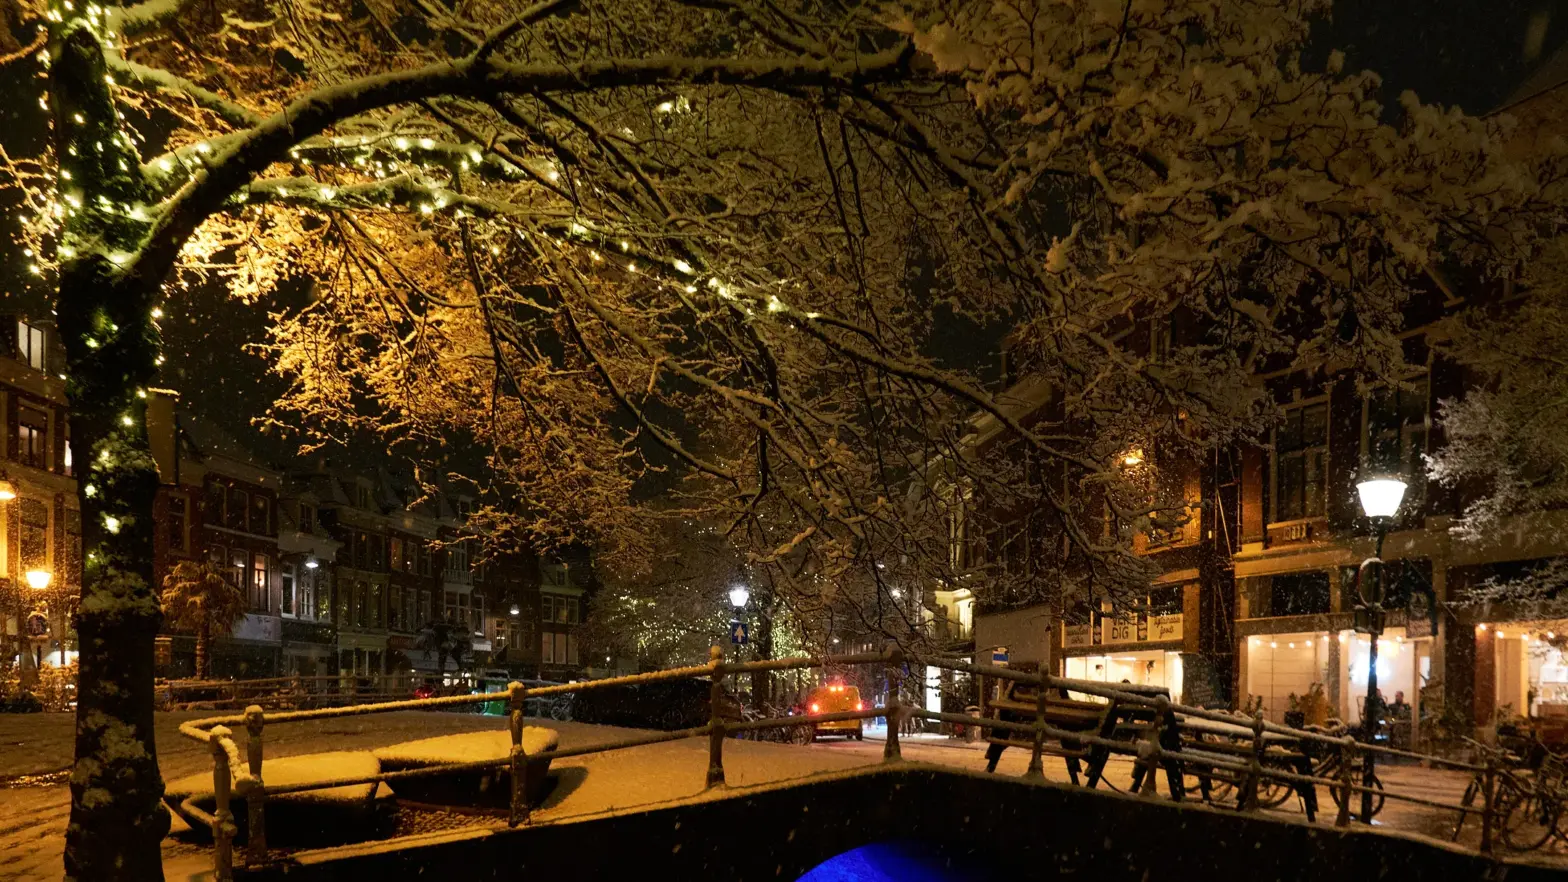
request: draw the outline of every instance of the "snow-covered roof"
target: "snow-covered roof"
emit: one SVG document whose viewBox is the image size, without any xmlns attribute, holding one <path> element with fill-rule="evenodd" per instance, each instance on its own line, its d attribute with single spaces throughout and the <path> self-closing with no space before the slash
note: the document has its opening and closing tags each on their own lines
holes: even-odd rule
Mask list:
<svg viewBox="0 0 1568 882">
<path fill-rule="evenodd" d="M 1568 84 L 1568 44 L 1559 49 L 1544 62 L 1511 93 L 1494 112 L 1501 112 Z"/>
<path fill-rule="evenodd" d="M 255 470 L 276 481 L 281 479 L 281 474 L 269 464 L 252 452 L 217 424 L 184 410 L 179 410 L 176 416 L 179 431 L 186 448 L 192 452 L 211 469 L 221 472 L 222 468 L 214 463 L 213 459 L 220 459 Z M 234 476 L 246 480 L 256 480 L 258 475 L 248 473 Z"/>
</svg>

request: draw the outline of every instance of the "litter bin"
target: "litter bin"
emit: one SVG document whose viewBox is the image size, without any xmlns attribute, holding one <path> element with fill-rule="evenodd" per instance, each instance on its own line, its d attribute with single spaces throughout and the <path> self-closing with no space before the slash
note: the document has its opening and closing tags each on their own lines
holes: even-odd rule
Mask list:
<svg viewBox="0 0 1568 882">
<path fill-rule="evenodd" d="M 979 721 L 981 717 L 981 709 L 977 706 L 966 706 L 965 713 L 977 722 L 970 724 L 965 727 L 964 735 L 966 742 L 972 743 L 978 741 L 980 736 L 980 732 Z"/>
</svg>

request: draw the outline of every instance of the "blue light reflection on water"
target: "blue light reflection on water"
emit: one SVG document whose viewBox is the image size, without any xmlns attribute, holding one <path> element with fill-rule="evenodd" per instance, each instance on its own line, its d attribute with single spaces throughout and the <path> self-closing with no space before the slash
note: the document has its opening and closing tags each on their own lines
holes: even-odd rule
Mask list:
<svg viewBox="0 0 1568 882">
<path fill-rule="evenodd" d="M 933 851 L 913 842 L 894 841 L 874 843 L 844 852 L 820 864 L 799 878 L 798 882 L 968 882 L 979 877 L 969 872 L 962 872 L 950 867 Z"/>
</svg>

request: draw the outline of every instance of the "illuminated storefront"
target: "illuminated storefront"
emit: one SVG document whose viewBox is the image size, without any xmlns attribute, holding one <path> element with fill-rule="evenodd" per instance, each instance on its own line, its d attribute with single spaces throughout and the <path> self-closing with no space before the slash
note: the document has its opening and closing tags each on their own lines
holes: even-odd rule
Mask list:
<svg viewBox="0 0 1568 882">
<path fill-rule="evenodd" d="M 1065 659 L 1063 675 L 1069 678 L 1116 684 L 1126 682 L 1139 685 L 1163 686 L 1169 690 L 1173 701 L 1180 703 L 1183 684 L 1182 652 L 1166 650 L 1142 650 L 1138 651 L 1117 651 L 1102 655 L 1071 656 Z"/>
<path fill-rule="evenodd" d="M 1291 695 L 1299 700 L 1320 685 L 1333 718 L 1349 723 L 1360 723 L 1365 700 L 1370 649 L 1369 635 L 1343 630 L 1336 632 L 1305 632 L 1258 635 L 1247 638 L 1244 691 L 1250 702 L 1260 702 L 1266 719 L 1283 723 L 1286 712 L 1292 710 Z M 1407 639 L 1405 628 L 1387 628 L 1379 642 L 1378 679 L 1385 704 L 1395 704 L 1400 698 L 1411 707 L 1418 703 L 1420 691 L 1431 679 L 1431 639 Z"/>
</svg>

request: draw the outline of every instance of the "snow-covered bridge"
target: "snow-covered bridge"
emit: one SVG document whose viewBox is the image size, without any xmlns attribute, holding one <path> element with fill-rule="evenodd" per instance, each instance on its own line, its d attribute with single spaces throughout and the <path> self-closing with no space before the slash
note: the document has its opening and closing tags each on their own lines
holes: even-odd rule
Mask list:
<svg viewBox="0 0 1568 882">
<path fill-rule="evenodd" d="M 766 863 L 769 877 L 792 878 L 838 851 L 911 835 L 944 851 L 943 861 L 1039 864 L 1047 855 L 1064 870 L 1105 871 L 1109 854 L 1136 879 L 1182 869 L 1174 878 L 1189 878 L 1200 866 L 1244 871 L 1215 850 L 1246 852 L 1253 872 L 1261 861 L 1280 863 L 1279 879 L 1354 865 L 1384 853 L 1401 868 L 1441 859 L 1454 879 L 1494 863 L 1474 852 L 1411 839 L 1394 845 L 1384 835 L 1350 827 L 1345 799 L 1332 827 L 1257 815 L 1255 794 L 1268 782 L 1299 788 L 1309 812 L 1318 785 L 1354 793 L 1359 785 L 1347 775 L 1319 779 L 1312 770 L 1267 761 L 1282 741 L 1366 752 L 1350 742 L 1252 720 L 1248 727 L 1223 714 L 1172 705 L 1164 695 L 939 659 L 913 661 L 981 673 L 1030 687 L 1039 712 L 1030 720 L 995 721 L 993 732 L 1030 751 L 1024 779 L 980 776 L 906 762 L 893 726 L 878 766 L 788 774 L 789 757 L 813 752 L 777 745 L 726 741 L 733 732 L 847 719 L 919 717 L 969 722 L 963 718 L 898 705 L 894 687 L 888 706 L 841 713 L 736 723 L 716 715 L 705 725 L 673 732 L 642 732 L 565 746 L 524 725 L 522 710 L 528 697 L 643 682 L 701 677 L 720 690 L 725 677 L 750 670 L 878 665 L 895 684 L 907 661 L 896 647 L 884 653 L 726 665 L 716 650 L 708 664 L 603 681 L 528 689 L 518 682 L 502 693 L 269 714 L 253 707 L 244 715 L 189 721 L 180 730 L 212 751 L 213 787 L 181 794 L 180 813 L 213 831 L 215 876 L 234 876 L 232 844 L 243 832 L 244 877 L 319 868 L 325 878 L 375 869 L 415 876 L 455 857 L 495 878 L 534 874 L 579 850 L 562 846 L 579 836 L 589 855 L 571 858 L 588 879 L 602 861 L 635 860 L 639 870 L 663 861 L 670 866 L 727 868 L 749 879 Z M 500 700 L 510 703 L 509 734 L 450 756 L 425 749 L 426 761 L 392 768 L 335 760 L 305 772 L 299 763 L 266 763 L 267 734 L 291 724 Z M 357 846 L 285 852 L 267 846 L 269 823 L 322 800 L 357 803 L 373 817 L 377 792 L 463 775 L 478 776 L 506 810 L 508 824 L 487 823 Z M 1052 755 L 1089 760 L 1094 781 L 1116 756 L 1129 757 L 1136 798 L 1047 784 L 1041 760 Z M 1182 778 L 1192 776 L 1234 781 L 1240 812 L 1182 802 Z M 1095 726 L 1063 728 L 1052 704 L 1069 693 L 1097 698 L 1106 709 Z M 548 763 L 579 758 L 608 760 L 591 774 L 558 774 L 557 792 L 541 806 L 536 783 Z M 1230 735 L 1229 752 L 1194 748 L 1190 732 L 1220 726 Z M 616 796 L 588 810 L 571 793 L 585 783 Z M 1394 788 L 1387 798 L 1451 811 L 1458 807 Z M 616 768 L 612 758 L 655 748 L 662 754 Z M 572 817 L 552 816 L 552 802 L 577 801 Z M 587 846 L 607 837 L 629 845 L 609 850 Z M 1490 850 L 1493 823 L 1482 823 L 1481 850 Z M 1156 777 L 1166 778 L 1167 794 L 1157 794 Z M 1129 823 L 1139 830 L 1133 839 L 1121 838 Z"/>
</svg>

